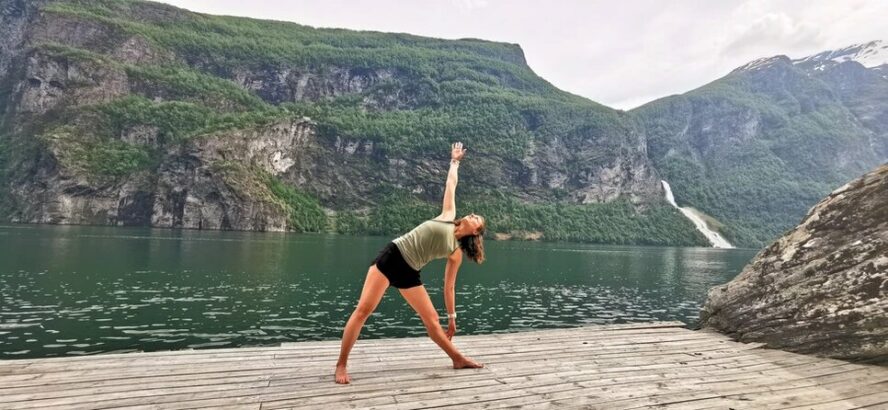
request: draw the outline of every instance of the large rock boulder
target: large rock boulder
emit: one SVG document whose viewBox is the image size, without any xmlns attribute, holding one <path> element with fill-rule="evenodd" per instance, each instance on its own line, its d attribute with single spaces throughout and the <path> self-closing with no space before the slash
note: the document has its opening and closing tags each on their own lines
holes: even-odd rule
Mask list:
<svg viewBox="0 0 888 410">
<path fill-rule="evenodd" d="M 732 282 L 711 289 L 701 313 L 701 326 L 714 328 L 745 342 L 753 341 L 764 342 L 770 347 L 813 355 L 888 364 L 888 227 L 888 163 L 836 190 L 812 208 L 801 224 L 759 253 Z"/>
</svg>

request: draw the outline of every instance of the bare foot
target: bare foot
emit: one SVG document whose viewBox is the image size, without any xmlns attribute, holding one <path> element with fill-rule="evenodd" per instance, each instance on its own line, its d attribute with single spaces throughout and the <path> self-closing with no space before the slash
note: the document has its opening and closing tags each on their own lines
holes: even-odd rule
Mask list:
<svg viewBox="0 0 888 410">
<path fill-rule="evenodd" d="M 472 368 L 482 368 L 485 366 L 473 360 L 468 358 L 463 358 L 462 360 L 453 362 L 453 369 Z"/>
<path fill-rule="evenodd" d="M 338 384 L 350 384 L 350 377 L 347 372 L 346 367 L 337 365 L 335 372 L 335 382 Z"/>
</svg>

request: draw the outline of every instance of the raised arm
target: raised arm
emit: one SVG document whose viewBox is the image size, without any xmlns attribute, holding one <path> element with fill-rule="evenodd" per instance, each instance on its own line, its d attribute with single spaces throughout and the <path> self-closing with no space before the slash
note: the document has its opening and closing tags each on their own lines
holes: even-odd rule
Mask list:
<svg viewBox="0 0 888 410">
<path fill-rule="evenodd" d="M 456 333 L 455 285 L 456 283 L 457 273 L 462 261 L 462 250 L 458 247 L 448 258 L 445 268 L 444 291 L 445 306 L 448 314 L 448 329 L 446 333 L 449 339 Z"/>
<path fill-rule="evenodd" d="M 458 172 L 459 162 L 465 154 L 466 149 L 463 147 L 461 142 L 452 144 L 450 165 L 447 178 L 445 185 L 445 191 L 443 201 L 442 212 L 437 219 L 446 220 L 454 220 L 456 215 L 455 204 L 455 192 L 458 180 Z"/>
</svg>

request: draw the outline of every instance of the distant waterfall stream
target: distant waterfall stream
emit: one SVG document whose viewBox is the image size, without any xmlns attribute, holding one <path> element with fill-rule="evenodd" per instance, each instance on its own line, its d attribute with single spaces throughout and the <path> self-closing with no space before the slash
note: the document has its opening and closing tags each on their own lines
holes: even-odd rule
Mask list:
<svg viewBox="0 0 888 410">
<path fill-rule="evenodd" d="M 687 208 L 679 207 L 675 201 L 671 188 L 668 182 L 664 180 L 661 180 L 663 186 L 665 190 L 667 201 L 676 208 L 688 219 L 695 225 L 696 229 L 705 235 L 714 248 L 734 248 L 731 244 L 718 233 L 710 229 L 700 215 L 697 214 L 694 210 Z"/>
</svg>

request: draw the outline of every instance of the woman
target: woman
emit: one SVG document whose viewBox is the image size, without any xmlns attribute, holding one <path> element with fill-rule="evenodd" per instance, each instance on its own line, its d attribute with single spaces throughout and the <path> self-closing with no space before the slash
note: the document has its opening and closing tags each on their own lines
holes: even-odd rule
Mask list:
<svg viewBox="0 0 888 410">
<path fill-rule="evenodd" d="M 350 378 L 346 370 L 348 356 L 366 320 L 375 309 L 389 285 L 396 287 L 410 305 L 420 316 L 432 340 L 441 347 L 452 360 L 454 368 L 480 368 L 482 365 L 462 355 L 450 340 L 456 331 L 455 295 L 454 295 L 456 276 L 464 254 L 479 264 L 484 261 L 483 236 L 485 229 L 484 218 L 474 214 L 455 220 L 455 192 L 458 178 L 457 174 L 459 163 L 466 151 L 460 142 L 452 145 L 450 166 L 445 187 L 442 213 L 434 219 L 424 222 L 408 233 L 399 237 L 388 244 L 375 259 L 367 274 L 358 304 L 347 323 L 343 333 L 340 355 L 335 369 L 335 382 L 341 384 L 350 383 Z M 419 276 L 420 269 L 431 260 L 444 257 L 448 258 L 445 269 L 445 304 L 450 322 L 446 334 L 439 324 L 439 317 Z"/>
</svg>

